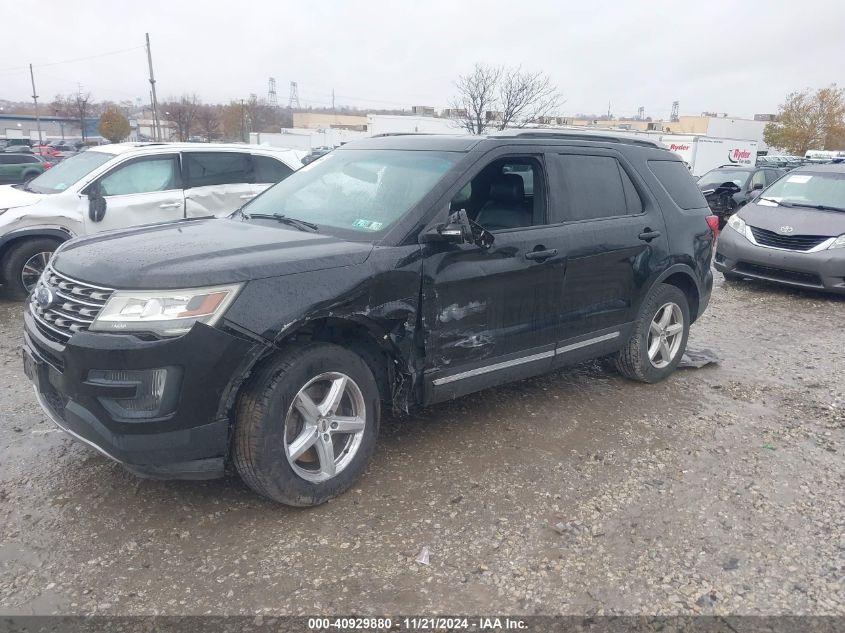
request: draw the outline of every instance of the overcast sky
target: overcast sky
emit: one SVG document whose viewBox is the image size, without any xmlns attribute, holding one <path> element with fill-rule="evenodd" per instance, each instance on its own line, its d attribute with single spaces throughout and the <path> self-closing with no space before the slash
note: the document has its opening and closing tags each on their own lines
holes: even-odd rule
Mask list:
<svg viewBox="0 0 845 633">
<path fill-rule="evenodd" d="M 548 73 L 566 100 L 559 114 L 606 113 L 609 100 L 615 116 L 633 116 L 640 105 L 653 118 L 668 117 L 672 101 L 679 100 L 682 115 L 713 111 L 739 116 L 775 111 L 789 90 L 845 83 L 845 3 L 841 0 L 785 0 L 681 2 L 592 0 L 588 2 L 471 0 L 369 1 L 161 0 L 133 2 L 106 0 L 39 0 L 35 2 L 3 2 L 2 52 L 0 56 L 0 99 L 24 100 L 31 94 L 27 64 L 34 63 L 38 93 L 47 102 L 57 93 L 76 92 L 78 83 L 97 100 L 149 99 L 144 33 L 150 32 L 159 100 L 190 92 L 211 103 L 267 94 L 269 77 L 275 77 L 279 102 L 287 104 L 290 81 L 298 81 L 301 105 L 330 105 L 333 88 L 339 103 L 368 107 L 448 106 L 455 78 L 478 62 L 517 65 Z"/>
</svg>

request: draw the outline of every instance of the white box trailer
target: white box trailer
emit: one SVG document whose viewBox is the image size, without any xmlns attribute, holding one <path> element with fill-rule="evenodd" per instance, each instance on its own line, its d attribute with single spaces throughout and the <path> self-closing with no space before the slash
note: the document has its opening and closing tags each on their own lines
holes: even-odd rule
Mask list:
<svg viewBox="0 0 845 633">
<path fill-rule="evenodd" d="M 757 141 L 736 139 L 717 138 L 687 135 L 663 135 L 660 140 L 670 151 L 674 151 L 688 164 L 693 175 L 700 176 L 713 169 L 720 166 L 734 164 L 744 166 L 752 166 L 756 164 L 758 145 Z"/>
</svg>

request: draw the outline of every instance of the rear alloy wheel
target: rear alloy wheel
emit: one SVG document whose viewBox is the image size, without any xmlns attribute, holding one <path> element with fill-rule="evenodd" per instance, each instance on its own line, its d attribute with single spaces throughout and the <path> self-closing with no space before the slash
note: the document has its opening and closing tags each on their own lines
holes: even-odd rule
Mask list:
<svg viewBox="0 0 845 633">
<path fill-rule="evenodd" d="M 56 241 L 42 238 L 24 241 L 13 247 L 6 255 L 2 264 L 2 274 L 5 294 L 14 299 L 25 299 L 35 287 L 58 245 Z"/>
<path fill-rule="evenodd" d="M 624 347 L 616 354 L 615 364 L 620 373 L 631 379 L 649 383 L 657 382 L 666 378 L 674 371 L 680 361 L 686 346 L 691 322 L 687 297 L 678 287 L 666 284 L 658 284 L 644 302 L 629 338 Z"/>
<path fill-rule="evenodd" d="M 330 343 L 315 342 L 296 346 L 268 360 L 252 376 L 238 399 L 233 446 L 233 461 L 242 478 L 253 490 L 276 501 L 295 506 L 316 506 L 342 493 L 355 483 L 363 473 L 375 447 L 380 417 L 380 394 L 371 369 L 361 357 L 346 348 Z"/>
<path fill-rule="evenodd" d="M 649 330 L 647 347 L 649 360 L 653 366 L 659 369 L 667 367 L 677 355 L 683 341 L 684 329 L 684 318 L 680 307 L 675 303 L 669 302 L 659 308 L 651 322 Z"/>
</svg>

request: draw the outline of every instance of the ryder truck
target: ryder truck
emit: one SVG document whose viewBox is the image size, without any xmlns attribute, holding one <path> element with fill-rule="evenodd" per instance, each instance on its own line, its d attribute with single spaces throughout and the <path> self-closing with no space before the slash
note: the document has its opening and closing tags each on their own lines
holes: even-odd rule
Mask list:
<svg viewBox="0 0 845 633">
<path fill-rule="evenodd" d="M 663 135 L 660 140 L 669 150 L 678 154 L 689 166 L 693 176 L 700 176 L 719 166 L 735 164 L 741 166 L 754 166 L 756 163 L 758 143 L 756 141 L 721 138 L 715 138 L 686 135 Z"/>
</svg>

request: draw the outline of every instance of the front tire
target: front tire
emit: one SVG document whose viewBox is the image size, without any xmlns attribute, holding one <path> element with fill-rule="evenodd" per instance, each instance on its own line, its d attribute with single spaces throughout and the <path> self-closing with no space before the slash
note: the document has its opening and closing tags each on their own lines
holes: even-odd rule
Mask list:
<svg viewBox="0 0 845 633">
<path fill-rule="evenodd" d="M 48 238 L 25 240 L 12 247 L 3 259 L 2 265 L 3 291 L 10 299 L 21 300 L 26 299 L 35 285 L 53 253 L 58 247 L 58 242 Z"/>
<path fill-rule="evenodd" d="M 260 494 L 282 503 L 294 506 L 312 506 L 320 504 L 344 492 L 361 477 L 374 451 L 380 419 L 380 396 L 374 376 L 368 365 L 356 354 L 345 348 L 330 343 L 307 343 L 271 359 L 248 382 L 237 403 L 233 453 L 235 467 L 247 485 Z"/>
<path fill-rule="evenodd" d="M 675 286 L 660 283 L 645 300 L 628 342 L 616 355 L 615 364 L 621 374 L 631 379 L 648 383 L 658 382 L 666 378 L 675 370 L 685 350 L 689 334 L 690 318 L 689 305 L 685 294 Z"/>
</svg>

